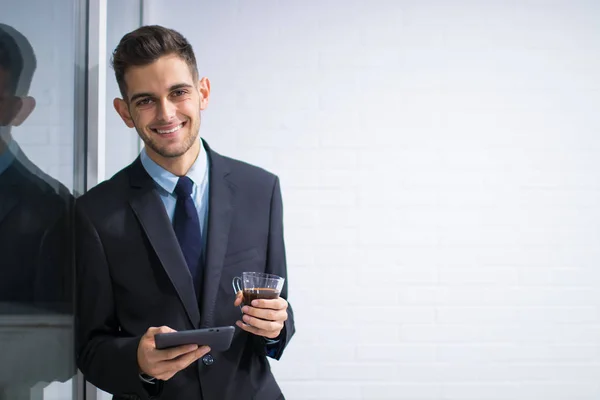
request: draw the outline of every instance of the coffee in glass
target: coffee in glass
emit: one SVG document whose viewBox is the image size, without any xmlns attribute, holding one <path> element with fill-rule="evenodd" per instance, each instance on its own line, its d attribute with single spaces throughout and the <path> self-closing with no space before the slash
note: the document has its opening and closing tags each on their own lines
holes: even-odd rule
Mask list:
<svg viewBox="0 0 600 400">
<path fill-rule="evenodd" d="M 232 284 L 236 293 L 242 290 L 243 298 L 243 303 L 249 306 L 254 299 L 274 299 L 278 298 L 282 290 L 285 279 L 276 275 L 258 272 L 243 272 L 241 277 L 233 277 Z"/>
</svg>

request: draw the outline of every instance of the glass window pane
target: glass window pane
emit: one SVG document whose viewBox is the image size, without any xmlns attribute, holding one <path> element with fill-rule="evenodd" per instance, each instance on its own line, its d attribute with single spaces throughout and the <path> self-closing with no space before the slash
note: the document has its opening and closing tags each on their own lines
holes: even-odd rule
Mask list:
<svg viewBox="0 0 600 400">
<path fill-rule="evenodd" d="M 77 0 L 0 0 L 0 358 L 0 400 L 43 399 L 73 399 L 72 378 L 76 371 L 73 350 L 72 277 L 70 215 L 74 192 L 80 192 L 83 172 L 77 165 L 76 157 L 83 132 L 75 130 L 76 107 L 84 88 L 75 85 L 77 66 L 84 63 L 77 51 L 85 35 L 79 32 L 79 6 L 86 2 Z"/>
</svg>

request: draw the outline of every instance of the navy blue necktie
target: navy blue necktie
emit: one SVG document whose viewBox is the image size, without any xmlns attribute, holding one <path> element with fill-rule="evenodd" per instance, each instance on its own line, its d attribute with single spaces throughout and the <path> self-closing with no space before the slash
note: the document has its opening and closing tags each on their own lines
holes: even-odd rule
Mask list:
<svg viewBox="0 0 600 400">
<path fill-rule="evenodd" d="M 180 177 L 174 191 L 177 196 L 175 211 L 173 221 L 174 230 L 193 280 L 197 296 L 201 285 L 202 272 L 201 269 L 201 260 L 202 246 L 200 226 L 197 209 L 191 196 L 193 187 L 193 182 L 188 176 Z"/>
</svg>

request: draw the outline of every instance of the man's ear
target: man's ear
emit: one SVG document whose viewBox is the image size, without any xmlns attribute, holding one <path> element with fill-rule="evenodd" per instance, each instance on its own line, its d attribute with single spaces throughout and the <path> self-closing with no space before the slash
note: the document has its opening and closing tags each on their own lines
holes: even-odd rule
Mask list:
<svg viewBox="0 0 600 400">
<path fill-rule="evenodd" d="M 135 126 L 131 117 L 127 103 L 122 99 L 116 97 L 113 101 L 113 105 L 116 111 L 122 119 L 126 125 L 130 128 L 134 128 Z"/>
<path fill-rule="evenodd" d="M 200 110 L 204 110 L 208 105 L 209 98 L 210 94 L 210 88 L 211 88 L 209 79 L 205 77 L 201 78 L 198 83 L 198 88 L 200 96 Z"/>
<path fill-rule="evenodd" d="M 29 96 L 23 97 L 17 97 L 15 103 L 14 116 L 8 125 L 17 126 L 22 124 L 29 116 L 35 108 L 36 102 L 34 98 Z"/>
</svg>

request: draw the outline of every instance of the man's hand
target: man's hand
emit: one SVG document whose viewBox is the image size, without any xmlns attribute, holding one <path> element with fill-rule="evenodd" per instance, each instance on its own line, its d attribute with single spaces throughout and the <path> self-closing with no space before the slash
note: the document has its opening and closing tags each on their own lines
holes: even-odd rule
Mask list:
<svg viewBox="0 0 600 400">
<path fill-rule="evenodd" d="M 175 332 L 175 330 L 165 326 L 157 328 L 153 327 L 149 328 L 140 341 L 138 346 L 137 357 L 138 364 L 141 372 L 158 379 L 165 381 L 171 378 L 178 372 L 186 368 L 191 364 L 211 351 L 209 346 L 187 345 L 161 350 L 156 349 L 154 336 L 159 333 L 164 333 Z"/>
<path fill-rule="evenodd" d="M 238 320 L 235 325 L 246 331 L 261 336 L 272 339 L 277 338 L 283 328 L 285 322 L 288 318 L 287 310 L 288 304 L 286 300 L 281 298 L 267 300 L 263 299 L 253 300 L 251 305 L 243 305 L 242 312 L 244 313 L 243 320 L 245 324 Z M 243 295 L 241 291 L 237 293 L 234 306 L 238 306 L 242 304 L 243 300 Z"/>
</svg>

